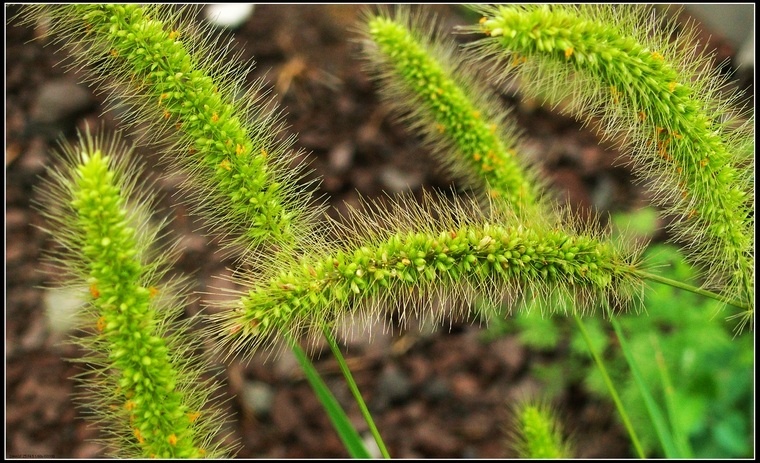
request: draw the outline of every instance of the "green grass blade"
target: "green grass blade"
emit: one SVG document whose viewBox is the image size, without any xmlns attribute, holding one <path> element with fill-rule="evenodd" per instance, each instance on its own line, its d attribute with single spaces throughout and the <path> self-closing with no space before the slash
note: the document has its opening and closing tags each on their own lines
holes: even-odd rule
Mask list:
<svg viewBox="0 0 760 463">
<path fill-rule="evenodd" d="M 335 357 L 338 362 L 347 384 L 365 420 L 383 458 L 390 459 L 390 456 L 364 400 L 341 352 L 334 337 L 326 327 L 323 331 L 325 337 Z"/>
<path fill-rule="evenodd" d="M 575 313 L 574 318 L 583 338 L 586 343 L 593 358 L 603 377 L 611 396 L 630 438 L 639 458 L 646 458 L 642 447 L 628 417 L 628 415 L 621 401 L 614 385 L 601 358 L 595 348 L 580 316 Z"/>
<path fill-rule="evenodd" d="M 652 333 L 651 337 L 653 347 L 655 351 L 655 356 L 663 387 L 666 408 L 671 425 L 672 433 L 675 443 L 680 455 L 686 458 L 694 458 L 693 453 L 688 440 L 687 434 L 680 426 L 681 421 L 678 418 L 678 413 L 675 401 L 674 392 L 675 392 L 660 344 L 656 336 Z"/>
<path fill-rule="evenodd" d="M 369 452 L 364 445 L 362 440 L 358 432 L 351 423 L 346 414 L 313 365 L 301 347 L 291 340 L 290 341 L 291 347 L 300 365 L 340 438 L 349 454 L 353 458 L 363 458 L 367 459 L 372 458 Z"/>
<path fill-rule="evenodd" d="M 611 317 L 610 321 L 615 331 L 623 353 L 628 364 L 635 382 L 643 399 L 665 455 L 667 459 L 683 457 L 677 447 L 662 412 L 650 392 L 640 372 L 626 341 L 619 322 L 615 319 Z"/>
</svg>

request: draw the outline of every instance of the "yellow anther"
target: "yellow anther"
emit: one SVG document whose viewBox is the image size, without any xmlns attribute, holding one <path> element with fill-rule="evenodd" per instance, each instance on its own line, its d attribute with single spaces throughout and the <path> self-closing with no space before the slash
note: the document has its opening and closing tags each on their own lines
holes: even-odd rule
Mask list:
<svg viewBox="0 0 760 463">
<path fill-rule="evenodd" d="M 103 332 L 105 329 L 106 325 L 106 321 L 104 316 L 102 316 L 98 318 L 96 325 L 97 329 L 99 332 Z"/>
<path fill-rule="evenodd" d="M 97 299 L 100 295 L 100 293 L 96 285 L 94 283 L 89 287 L 89 291 L 92 297 Z"/>
<path fill-rule="evenodd" d="M 228 171 L 231 171 L 231 165 L 229 160 L 228 159 L 224 159 L 218 166 Z"/>
<path fill-rule="evenodd" d="M 569 47 L 565 49 L 565 58 L 568 59 L 573 55 L 574 51 L 575 50 L 571 47 Z"/>
</svg>

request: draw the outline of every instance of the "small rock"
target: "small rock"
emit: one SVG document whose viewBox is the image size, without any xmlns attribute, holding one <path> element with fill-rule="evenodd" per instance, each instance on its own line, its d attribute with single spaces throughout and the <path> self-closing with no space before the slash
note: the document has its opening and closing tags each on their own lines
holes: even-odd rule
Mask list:
<svg viewBox="0 0 760 463">
<path fill-rule="evenodd" d="M 247 381 L 243 387 L 242 394 L 243 404 L 258 417 L 268 416 L 272 408 L 274 393 L 273 389 L 269 384 L 259 381 Z"/>
<path fill-rule="evenodd" d="M 355 151 L 355 147 L 351 141 L 345 141 L 332 148 L 328 154 L 328 159 L 331 169 L 336 173 L 345 172 L 351 165 Z"/>
<path fill-rule="evenodd" d="M 253 13 L 255 8 L 255 4 L 244 4 L 213 4 L 205 7 L 204 14 L 207 21 L 216 26 L 231 29 L 235 29 L 240 27 L 250 18 Z"/>
<path fill-rule="evenodd" d="M 380 173 L 380 180 L 383 186 L 388 189 L 390 193 L 397 193 L 408 190 L 413 190 L 420 186 L 423 180 L 422 174 L 411 172 L 404 172 L 394 167 L 385 167 Z"/>
<path fill-rule="evenodd" d="M 390 404 L 402 402 L 410 396 L 411 392 L 411 384 L 407 376 L 395 366 L 386 367 L 378 380 L 379 384 L 378 389 L 378 401 Z"/>
<path fill-rule="evenodd" d="M 75 118 L 90 109 L 93 103 L 92 93 L 88 88 L 69 79 L 64 78 L 47 82 L 41 86 L 31 107 L 29 123 L 27 127 L 27 135 L 40 134 L 50 139 L 58 136 L 62 132 L 67 133 L 75 127 Z"/>
</svg>

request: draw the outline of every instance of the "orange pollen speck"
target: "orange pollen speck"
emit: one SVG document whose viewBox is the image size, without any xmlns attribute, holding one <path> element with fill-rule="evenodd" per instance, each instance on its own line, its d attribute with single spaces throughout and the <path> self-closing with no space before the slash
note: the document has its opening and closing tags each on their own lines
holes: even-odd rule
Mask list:
<svg viewBox="0 0 760 463">
<path fill-rule="evenodd" d="M 188 420 L 191 422 L 189 423 L 194 423 L 200 416 L 200 412 L 193 412 L 187 414 Z"/>
<path fill-rule="evenodd" d="M 641 121 L 645 121 L 646 118 L 646 114 L 642 111 L 641 110 L 638 114 L 638 116 Z"/>
<path fill-rule="evenodd" d="M 238 144 L 237 143 L 235 151 L 238 156 L 242 155 L 245 151 L 244 145 Z"/>
<path fill-rule="evenodd" d="M 481 154 L 479 153 L 474 153 L 473 155 L 473 159 L 476 161 L 480 161 L 482 158 Z"/>
<path fill-rule="evenodd" d="M 700 165 L 701 167 L 705 167 L 709 162 L 709 159 L 707 158 L 705 158 L 700 161 Z"/>
<path fill-rule="evenodd" d="M 168 120 L 171 116 L 171 113 L 169 111 L 165 110 L 164 110 L 163 114 L 164 118 Z"/>
<path fill-rule="evenodd" d="M 93 298 L 98 298 L 100 297 L 100 293 L 95 284 L 92 284 L 89 288 L 90 293 Z"/>
<path fill-rule="evenodd" d="M 159 292 L 159 291 L 156 287 L 152 286 L 150 287 L 149 288 L 149 296 L 150 298 L 154 298 Z"/>
<path fill-rule="evenodd" d="M 212 122 L 217 122 L 219 119 L 219 117 L 217 113 L 215 111 L 212 115 L 212 119 L 211 117 Z"/>
<path fill-rule="evenodd" d="M 218 166 L 228 171 L 231 171 L 231 165 L 228 159 L 224 159 Z"/>
<path fill-rule="evenodd" d="M 171 434 L 168 438 L 168 441 L 171 446 L 176 446 L 177 440 L 177 438 L 175 434 Z"/>
<path fill-rule="evenodd" d="M 574 51 L 575 50 L 571 47 L 569 47 L 565 49 L 565 58 L 568 59 L 573 55 Z"/>
<path fill-rule="evenodd" d="M 110 51 L 110 55 L 113 57 L 118 57 L 119 55 L 118 51 L 115 49 L 111 49 Z"/>
<path fill-rule="evenodd" d="M 179 37 L 179 32 L 175 30 L 174 30 L 169 34 L 169 38 L 173 40 Z"/>
<path fill-rule="evenodd" d="M 481 19 L 480 17 L 479 23 L 482 24 L 486 22 L 488 20 L 487 17 L 482 17 Z"/>
<path fill-rule="evenodd" d="M 97 322 L 96 326 L 99 332 L 103 332 L 106 326 L 106 322 L 105 317 L 101 316 L 97 321 Z"/>
</svg>

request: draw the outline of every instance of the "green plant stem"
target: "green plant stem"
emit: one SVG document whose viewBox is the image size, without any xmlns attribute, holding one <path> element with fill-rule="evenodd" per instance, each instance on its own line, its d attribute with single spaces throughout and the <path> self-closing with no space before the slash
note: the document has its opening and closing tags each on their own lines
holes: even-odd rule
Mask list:
<svg viewBox="0 0 760 463">
<path fill-rule="evenodd" d="M 615 318 L 611 318 L 610 322 L 615 332 L 628 365 L 634 380 L 641 395 L 651 421 L 666 457 L 670 459 L 683 457 L 678 450 L 661 411 L 654 399 L 646 384 L 629 347 L 620 324 Z"/>
<path fill-rule="evenodd" d="M 605 383 L 610 393 L 626 429 L 627 430 L 637 454 L 641 459 L 646 458 L 642 447 L 635 432 L 625 409 L 609 376 L 602 360 L 596 351 L 585 327 L 581 319 L 576 313 L 574 318 L 594 360 L 602 375 Z"/>
<path fill-rule="evenodd" d="M 670 424 L 673 444 L 678 451 L 680 456 L 687 458 L 694 458 L 693 452 L 689 444 L 687 433 L 683 430 L 679 420 L 674 388 L 668 370 L 663 352 L 657 337 L 654 333 L 650 333 L 650 337 L 655 355 L 656 362 L 659 374 L 661 379 L 665 405 Z"/>
<path fill-rule="evenodd" d="M 638 270 L 634 272 L 643 279 L 657 282 L 694 293 L 700 295 L 711 298 L 716 300 L 736 307 L 745 310 L 751 310 L 749 304 L 744 303 L 724 297 L 719 294 L 679 281 L 642 271 Z"/>
<path fill-rule="evenodd" d="M 370 459 L 370 455 L 363 443 L 359 434 L 351 423 L 345 412 L 323 380 L 300 345 L 291 336 L 287 336 L 287 340 L 308 381 L 326 413 L 339 437 L 342 441 L 351 458 L 356 459 L 363 458 Z"/>
<path fill-rule="evenodd" d="M 384 459 L 390 459 L 390 456 L 380 434 L 355 382 L 348 366 L 340 350 L 334 337 L 326 325 L 323 330 L 325 338 L 330 346 L 332 352 L 335 357 L 344 376 L 347 384 L 355 399 L 365 420 L 366 421 Z"/>
</svg>

